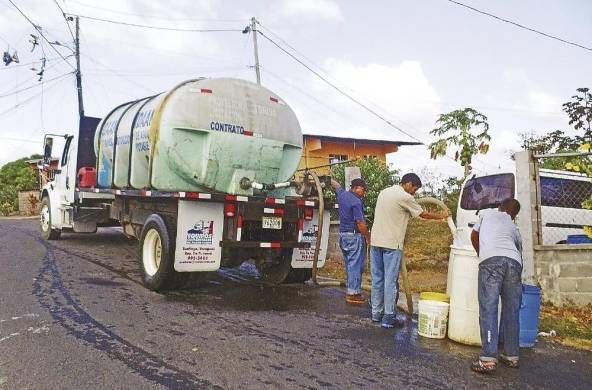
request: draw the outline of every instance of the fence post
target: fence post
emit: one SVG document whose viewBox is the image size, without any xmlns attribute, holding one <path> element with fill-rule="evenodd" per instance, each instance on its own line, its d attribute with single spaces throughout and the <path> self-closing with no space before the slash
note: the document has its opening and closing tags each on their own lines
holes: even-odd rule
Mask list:
<svg viewBox="0 0 592 390">
<path fill-rule="evenodd" d="M 535 255 L 534 246 L 540 244 L 540 219 L 538 203 L 538 171 L 536 162 L 531 151 L 522 151 L 515 154 L 516 172 L 516 199 L 521 203 L 521 210 L 516 221 L 522 237 L 523 243 L 523 281 L 530 284 L 536 284 L 535 265 Z"/>
</svg>

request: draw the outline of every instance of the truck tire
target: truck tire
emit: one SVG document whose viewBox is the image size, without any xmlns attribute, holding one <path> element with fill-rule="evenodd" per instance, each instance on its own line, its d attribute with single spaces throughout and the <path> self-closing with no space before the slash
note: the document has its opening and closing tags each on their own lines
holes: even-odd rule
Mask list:
<svg viewBox="0 0 592 390">
<path fill-rule="evenodd" d="M 282 249 L 279 254 L 269 256 L 265 259 L 256 259 L 255 264 L 260 276 L 260 278 L 264 283 L 272 285 L 282 284 L 290 272 L 291 268 L 292 249 Z"/>
<path fill-rule="evenodd" d="M 41 201 L 40 220 L 40 227 L 43 238 L 47 240 L 55 240 L 59 239 L 61 234 L 61 230 L 52 228 L 52 221 L 51 208 L 50 201 L 48 196 L 44 196 Z"/>
<path fill-rule="evenodd" d="M 303 283 L 312 278 L 312 269 L 306 268 L 291 268 L 290 272 L 289 273 L 284 281 L 284 283 Z"/>
<path fill-rule="evenodd" d="M 175 227 L 168 226 L 164 218 L 158 214 L 152 214 L 147 219 L 144 224 L 140 237 L 138 255 L 140 261 L 144 286 L 153 291 L 161 291 L 175 287 L 177 283 L 177 273 L 174 269 L 175 239 Z"/>
</svg>

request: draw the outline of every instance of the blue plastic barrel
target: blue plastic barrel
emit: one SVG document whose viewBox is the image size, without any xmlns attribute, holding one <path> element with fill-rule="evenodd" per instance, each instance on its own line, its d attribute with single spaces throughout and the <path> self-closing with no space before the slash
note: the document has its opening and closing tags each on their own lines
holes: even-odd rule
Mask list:
<svg viewBox="0 0 592 390">
<path fill-rule="evenodd" d="M 578 234 L 576 235 L 568 235 L 566 240 L 567 244 L 588 244 L 592 243 L 592 238 L 589 237 L 585 234 Z"/>
<path fill-rule="evenodd" d="M 541 300 L 541 289 L 535 286 L 523 284 L 522 287 L 522 302 L 519 313 L 520 328 L 519 339 L 519 343 L 520 347 L 534 347 L 538 332 L 538 328 Z"/>
</svg>

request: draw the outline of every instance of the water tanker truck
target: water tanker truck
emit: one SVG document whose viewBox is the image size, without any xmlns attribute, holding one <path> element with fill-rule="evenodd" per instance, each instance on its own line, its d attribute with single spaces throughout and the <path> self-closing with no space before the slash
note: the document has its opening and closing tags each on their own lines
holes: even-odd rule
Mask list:
<svg viewBox="0 0 592 390">
<path fill-rule="evenodd" d="M 163 93 L 119 105 L 97 123 L 82 118 L 78 136 L 64 135 L 59 167 L 42 187 L 40 226 L 45 239 L 59 239 L 61 232 L 94 233 L 100 226 L 120 226 L 124 234 L 139 239 L 138 257 L 145 287 L 156 291 L 181 286 L 190 274 L 214 271 L 221 267 L 236 267 L 246 261 L 253 260 L 262 278 L 269 283 L 306 280 L 310 277 L 317 237 L 319 217 L 318 181 L 305 174 L 299 182 L 293 178 L 302 154 L 302 135 L 299 123 L 292 109 L 278 96 L 262 86 L 242 80 L 226 78 L 204 79 L 186 81 Z M 320 238 L 318 266 L 323 267 L 328 238 L 327 233 Z M 54 136 L 46 135 L 44 161 L 51 159 Z M 323 230 L 328 233 L 329 213 L 323 210 Z"/>
</svg>

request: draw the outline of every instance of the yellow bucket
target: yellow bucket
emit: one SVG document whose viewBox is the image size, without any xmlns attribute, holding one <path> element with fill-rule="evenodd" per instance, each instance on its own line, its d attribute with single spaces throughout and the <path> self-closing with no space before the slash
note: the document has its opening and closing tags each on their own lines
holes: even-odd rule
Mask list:
<svg viewBox="0 0 592 390">
<path fill-rule="evenodd" d="M 448 303 L 450 302 L 450 298 L 448 294 L 441 293 L 435 292 L 422 292 L 420 295 L 420 300 L 445 302 Z"/>
</svg>

